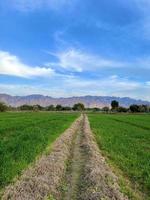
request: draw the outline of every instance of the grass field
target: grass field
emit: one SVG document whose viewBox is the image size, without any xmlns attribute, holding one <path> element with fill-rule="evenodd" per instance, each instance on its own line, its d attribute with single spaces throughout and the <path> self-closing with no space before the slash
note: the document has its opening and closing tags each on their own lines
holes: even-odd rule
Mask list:
<svg viewBox="0 0 150 200">
<path fill-rule="evenodd" d="M 35 158 L 45 150 L 47 146 L 51 144 L 65 129 L 69 127 L 72 122 L 74 121 L 78 114 L 68 113 L 46 113 L 38 112 L 36 113 L 1 113 L 0 116 L 0 190 L 10 183 L 13 179 L 15 177 L 20 174 L 22 170 L 35 160 Z"/>
<path fill-rule="evenodd" d="M 89 114 L 89 118 L 91 125 L 92 130 L 95 134 L 97 142 L 104 155 L 106 155 L 110 163 L 114 166 L 122 171 L 124 176 L 128 178 L 132 183 L 134 187 L 136 187 L 147 195 L 144 199 L 147 199 L 147 197 L 150 196 L 150 115 L 121 115 Z"/>
</svg>

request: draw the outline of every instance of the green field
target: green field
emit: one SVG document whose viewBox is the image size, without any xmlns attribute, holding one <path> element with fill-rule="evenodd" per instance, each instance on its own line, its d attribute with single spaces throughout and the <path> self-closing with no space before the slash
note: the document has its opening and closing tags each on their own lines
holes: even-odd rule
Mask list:
<svg viewBox="0 0 150 200">
<path fill-rule="evenodd" d="M 35 160 L 37 156 L 41 154 L 66 128 L 68 128 L 78 115 L 74 113 L 50 113 L 39 112 L 35 113 L 1 113 L 0 116 L 0 189 L 4 188 L 7 185 L 13 180 L 13 178 L 20 174 L 22 170 Z"/>
<path fill-rule="evenodd" d="M 109 162 L 117 169 L 121 170 L 123 172 L 123 176 L 127 178 L 127 179 L 131 181 L 133 187 L 141 191 L 150 196 L 150 115 L 123 115 L 115 114 L 117 115 L 101 114 L 89 114 L 89 118 L 91 125 L 91 127 L 96 137 L 97 142 L 104 155 L 108 158 L 108 162 Z M 147 200 L 147 197 L 143 198 Z"/>
</svg>

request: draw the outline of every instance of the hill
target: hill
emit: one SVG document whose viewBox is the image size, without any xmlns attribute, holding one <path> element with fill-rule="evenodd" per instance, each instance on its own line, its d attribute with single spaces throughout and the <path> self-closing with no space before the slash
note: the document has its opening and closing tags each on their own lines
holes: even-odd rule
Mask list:
<svg viewBox="0 0 150 200">
<path fill-rule="evenodd" d="M 59 98 L 55 98 L 47 96 L 39 95 L 37 94 L 25 96 L 13 96 L 6 94 L 0 94 L 0 101 L 4 102 L 8 105 L 10 105 L 16 107 L 25 104 L 33 105 L 38 104 L 42 106 L 47 106 L 52 104 L 55 105 L 60 104 L 64 106 L 71 106 L 79 102 L 83 103 L 85 106 L 90 108 L 93 107 L 98 107 L 100 108 L 106 106 L 110 106 L 111 101 L 113 100 L 117 100 L 120 104 L 122 106 L 128 107 L 129 106 L 132 104 L 143 104 L 150 105 L 150 102 L 146 101 L 133 99 L 128 97 L 120 97 L 102 96 L 83 96 L 77 97 Z"/>
</svg>

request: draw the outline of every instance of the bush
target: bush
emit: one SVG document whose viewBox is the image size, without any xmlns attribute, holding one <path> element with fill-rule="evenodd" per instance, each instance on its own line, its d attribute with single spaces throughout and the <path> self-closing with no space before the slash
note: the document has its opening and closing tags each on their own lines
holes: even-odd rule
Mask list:
<svg viewBox="0 0 150 200">
<path fill-rule="evenodd" d="M 50 105 L 45 109 L 48 111 L 54 111 L 55 109 L 54 105 Z"/>
<path fill-rule="evenodd" d="M 100 110 L 100 108 L 95 107 L 94 109 L 93 107 L 93 112 L 99 112 Z"/>
<path fill-rule="evenodd" d="M 84 104 L 80 103 L 76 103 L 78 104 L 74 104 L 73 109 L 75 111 L 83 111 L 85 109 Z"/>
<path fill-rule="evenodd" d="M 29 105 L 24 104 L 26 105 L 22 105 L 18 108 L 22 111 L 26 111 L 33 110 L 33 106 Z"/>
<path fill-rule="evenodd" d="M 1 102 L 0 103 L 0 112 L 5 112 L 7 109 L 7 107 L 5 103 Z"/>
<path fill-rule="evenodd" d="M 106 106 L 102 108 L 102 111 L 107 112 L 109 112 L 110 108 L 109 110 L 109 107 Z"/>
<path fill-rule="evenodd" d="M 139 112 L 139 105 L 134 104 L 130 106 L 130 111 L 133 112 Z"/>
<path fill-rule="evenodd" d="M 58 104 L 57 106 L 56 104 L 56 111 L 62 111 L 63 107 L 62 106 Z"/>
<path fill-rule="evenodd" d="M 128 108 L 122 107 L 121 106 L 117 108 L 117 111 L 120 112 L 127 112 L 128 110 Z"/>
</svg>

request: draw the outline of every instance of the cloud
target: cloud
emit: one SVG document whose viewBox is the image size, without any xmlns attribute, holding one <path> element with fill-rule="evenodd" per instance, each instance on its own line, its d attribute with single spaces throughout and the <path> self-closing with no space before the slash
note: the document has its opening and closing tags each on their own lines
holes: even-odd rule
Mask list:
<svg viewBox="0 0 150 200">
<path fill-rule="evenodd" d="M 145 57 L 147 56 L 131 59 L 133 60 L 127 61 L 125 60 L 123 61 L 112 59 L 98 55 L 90 54 L 74 48 L 66 50 L 65 50 L 61 52 L 55 52 L 57 53 L 50 52 L 46 52 L 48 53 L 53 56 L 54 56 L 57 61 L 55 62 L 49 62 L 44 65 L 57 69 L 56 68 L 64 69 L 67 73 L 67 71 L 74 72 L 96 72 L 96 73 L 103 70 L 111 68 L 113 69 L 118 68 L 116 69 L 122 68 L 139 70 L 142 69 L 149 70 L 150 68 L 150 57 Z"/>
<path fill-rule="evenodd" d="M 87 95 L 93 95 L 100 96 L 98 95 L 107 96 L 113 96 L 126 97 L 130 97 L 138 99 L 141 98 L 141 99 L 150 100 L 150 86 L 149 82 L 140 82 L 131 80 L 127 78 L 122 78 L 116 75 L 113 75 L 102 79 L 90 80 L 81 79 L 83 80 L 76 78 L 68 79 L 66 80 L 66 84 L 68 88 L 69 91 L 75 91 L 75 94 L 73 95 L 82 95 L 80 96 Z"/>
<path fill-rule="evenodd" d="M 146 84 L 148 86 L 150 86 L 150 81 L 147 81 Z"/>
<path fill-rule="evenodd" d="M 47 63 L 47 66 L 60 67 L 70 71 L 80 72 L 87 71 L 91 71 L 96 69 L 105 68 L 112 68 L 121 67 L 124 65 L 121 62 L 109 59 L 106 59 L 102 57 L 86 53 L 76 49 L 69 49 L 69 50 L 57 53 L 49 53 L 52 55 L 56 57 L 58 61 L 54 63 Z"/>
<path fill-rule="evenodd" d="M 45 8 L 48 9 L 57 10 L 65 6 L 69 6 L 73 4 L 72 3 L 76 0 L 70 0 L 72 1 L 68 0 L 12 0 L 11 3 L 9 1 L 11 0 L 6 0 L 6 4 L 7 3 L 9 7 L 14 8 L 19 11 L 32 11 Z"/>
<path fill-rule="evenodd" d="M 63 77 L 58 77 L 56 76 L 54 80 L 51 80 L 45 84 L 43 83 L 37 85 L 33 84 L 0 84 L 0 89 L 1 93 L 6 93 L 14 95 L 19 95 L 40 94 L 47 95 L 55 97 L 61 97 L 80 96 L 89 95 L 102 96 L 106 96 L 133 97 L 131 98 L 150 100 L 150 81 L 144 82 L 140 82 L 131 80 L 127 78 L 123 78 L 116 75 L 111 75 L 113 76 L 106 77 L 102 79 L 89 79 L 78 77 L 73 76 L 69 76 L 66 78 L 62 76 Z"/>
<path fill-rule="evenodd" d="M 143 37 L 143 39 L 149 40 L 150 38 L 150 22 L 149 24 L 150 18 L 150 11 L 149 13 L 150 7 L 150 1 L 146 0 L 134 0 L 134 2 L 140 15 L 140 20 L 138 22 L 135 30 L 140 33 L 140 38 Z"/>
<path fill-rule="evenodd" d="M 33 67 L 26 65 L 20 61 L 20 60 L 17 56 L 13 55 L 8 52 L 2 51 L 0 51 L 0 74 L 6 75 L 17 76 L 27 78 L 39 76 L 38 77 L 48 76 L 52 76 L 54 73 L 54 72 L 51 68 L 39 67 Z"/>
<path fill-rule="evenodd" d="M 120 77 L 116 75 L 111 75 L 113 76 L 106 77 L 102 79 L 90 80 L 92 79 L 86 80 L 88 79 L 82 79 L 75 77 L 71 78 L 66 80 L 67 85 L 72 88 L 75 88 L 86 89 L 89 91 L 94 91 L 96 92 L 101 91 L 105 92 L 105 96 L 106 95 L 109 93 L 110 96 L 111 92 L 128 91 L 132 91 L 140 88 L 143 85 L 139 82 L 130 80 L 126 78 L 120 78 Z"/>
<path fill-rule="evenodd" d="M 147 12 L 150 7 L 150 1 L 146 0 L 134 0 L 134 1 L 140 10 L 145 10 L 143 11 L 147 10 Z"/>
</svg>

